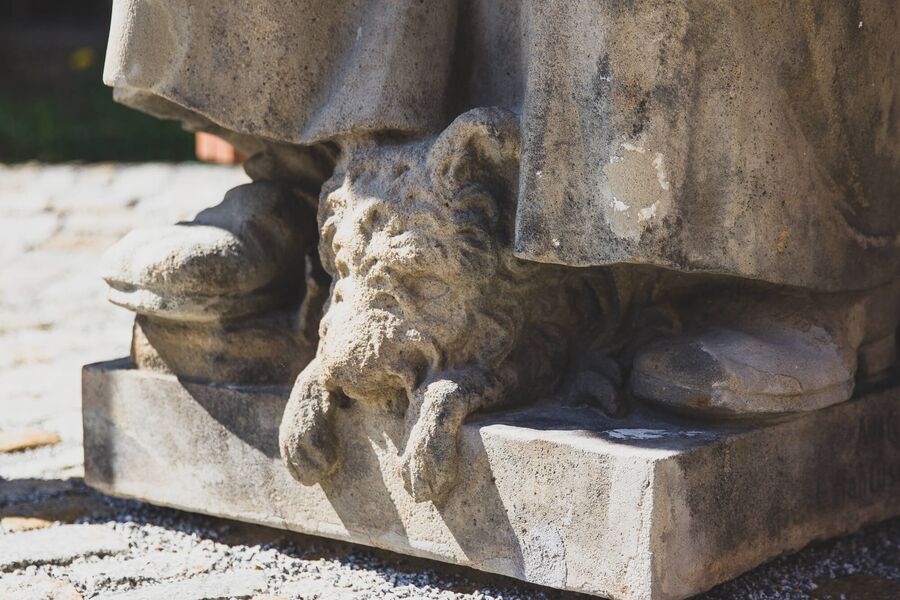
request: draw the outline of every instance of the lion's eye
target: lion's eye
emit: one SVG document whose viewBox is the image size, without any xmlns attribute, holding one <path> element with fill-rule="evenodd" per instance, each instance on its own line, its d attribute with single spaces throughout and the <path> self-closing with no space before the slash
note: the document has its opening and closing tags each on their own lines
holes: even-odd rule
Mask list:
<svg viewBox="0 0 900 600">
<path fill-rule="evenodd" d="M 406 283 L 409 290 L 415 297 L 425 300 L 437 300 L 447 295 L 450 291 L 450 286 L 446 283 L 438 279 L 429 277 L 415 277 L 409 279 Z"/>
</svg>

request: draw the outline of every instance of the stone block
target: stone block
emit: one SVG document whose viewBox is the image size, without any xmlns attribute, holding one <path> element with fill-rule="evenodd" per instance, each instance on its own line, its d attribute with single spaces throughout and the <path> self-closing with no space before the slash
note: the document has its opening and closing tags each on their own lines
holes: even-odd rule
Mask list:
<svg viewBox="0 0 900 600">
<path fill-rule="evenodd" d="M 480 417 L 464 425 L 460 443 L 461 469 L 455 489 L 439 504 L 413 502 L 398 473 L 404 437 L 403 420 L 357 404 L 340 412 L 336 428 L 343 444 L 345 467 L 324 483 L 305 488 L 290 477 L 278 453 L 277 428 L 289 392 L 288 388 L 220 386 L 182 381 L 170 375 L 137 371 L 125 360 L 88 366 L 82 375 L 87 484 L 115 496 L 359 543 L 510 576 L 538 584 L 623 600 L 676 600 L 698 593 L 783 553 L 900 513 L 900 388 L 887 386 L 827 409 L 765 424 L 715 426 L 638 408 L 624 419 L 611 419 L 594 410 L 538 407 Z"/>
</svg>

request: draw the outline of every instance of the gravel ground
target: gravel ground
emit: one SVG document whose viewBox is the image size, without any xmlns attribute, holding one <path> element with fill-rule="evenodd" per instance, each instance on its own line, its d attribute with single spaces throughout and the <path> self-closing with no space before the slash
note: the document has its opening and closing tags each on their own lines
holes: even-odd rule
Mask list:
<svg viewBox="0 0 900 600">
<path fill-rule="evenodd" d="M 117 598 L 128 600 L 151 598 L 193 599 L 222 597 L 351 599 L 372 598 L 583 598 L 463 569 L 351 545 L 111 498 L 88 489 L 81 480 L 80 365 L 128 354 L 131 315 L 106 303 L 97 260 L 102 251 L 134 226 L 164 224 L 186 218 L 218 201 L 225 190 L 246 180 L 240 169 L 213 166 L 148 164 L 144 165 L 38 166 L 0 167 L 0 433 L 46 431 L 58 433 L 61 443 L 24 451 L 0 453 L 0 598 Z M 900 600 L 900 518 L 850 536 L 809 546 L 800 553 L 777 560 L 699 597 L 708 600 L 745 599 Z"/>
</svg>

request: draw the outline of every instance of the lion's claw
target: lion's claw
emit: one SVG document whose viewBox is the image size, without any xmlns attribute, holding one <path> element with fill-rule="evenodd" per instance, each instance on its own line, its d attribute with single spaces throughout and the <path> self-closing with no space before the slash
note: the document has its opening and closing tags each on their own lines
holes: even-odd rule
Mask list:
<svg viewBox="0 0 900 600">
<path fill-rule="evenodd" d="M 321 384 L 318 371 L 318 364 L 315 359 L 298 377 L 293 388 L 282 418 L 279 434 L 279 443 L 281 454 L 292 476 L 305 485 L 310 485 L 320 482 L 335 470 L 338 460 L 338 442 L 332 427 L 332 414 L 335 404 L 330 392 Z"/>
<path fill-rule="evenodd" d="M 406 490 L 416 502 L 438 502 L 450 492 L 456 481 L 457 464 L 455 442 L 455 435 L 451 435 L 443 444 L 436 438 L 410 440 L 409 445 L 401 460 L 401 472 Z"/>
<path fill-rule="evenodd" d="M 282 424 L 282 432 L 280 436 L 280 446 L 281 454 L 291 475 L 304 485 L 312 485 L 320 482 L 326 478 L 334 471 L 337 464 L 337 455 L 336 451 L 337 441 L 330 430 L 319 427 L 307 427 L 302 423 L 289 423 L 285 420 Z"/>
</svg>

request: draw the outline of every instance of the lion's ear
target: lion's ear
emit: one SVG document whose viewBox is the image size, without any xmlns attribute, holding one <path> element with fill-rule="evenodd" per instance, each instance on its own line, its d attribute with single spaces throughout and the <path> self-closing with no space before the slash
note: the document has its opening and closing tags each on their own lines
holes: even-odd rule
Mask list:
<svg viewBox="0 0 900 600">
<path fill-rule="evenodd" d="M 513 185 L 517 176 L 519 159 L 520 129 L 518 117 L 508 110 L 492 107 L 473 109 L 459 116 L 440 134 L 429 152 L 428 166 L 433 178 L 453 190 L 473 181 L 501 181 Z"/>
</svg>

